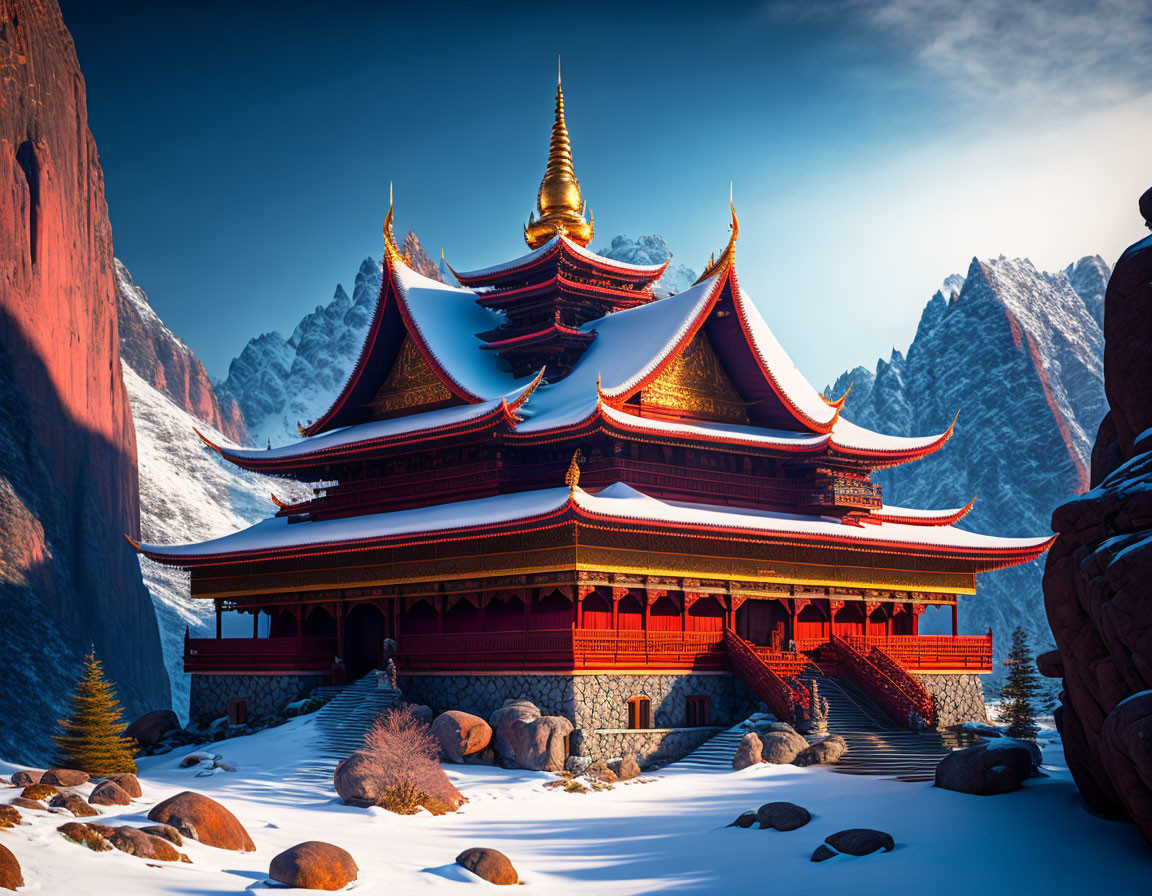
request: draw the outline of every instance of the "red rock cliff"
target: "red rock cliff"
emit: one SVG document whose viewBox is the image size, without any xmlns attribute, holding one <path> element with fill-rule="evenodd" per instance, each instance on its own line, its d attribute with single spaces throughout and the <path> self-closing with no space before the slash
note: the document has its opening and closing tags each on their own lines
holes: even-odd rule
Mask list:
<svg viewBox="0 0 1152 896">
<path fill-rule="evenodd" d="M 0 654 L 0 690 L 4 695 L 4 725 L 0 725 L 0 756 L 36 758 L 47 747 L 47 736 L 74 681 L 80 655 L 92 642 L 130 711 L 168 705 L 169 694 L 154 610 L 141 581 L 138 563 L 122 533 L 137 533 L 139 522 L 135 435 L 121 375 L 111 235 L 97 150 L 87 125 L 85 88 L 72 42 L 55 0 L 0 0 L 0 621 L 6 647 Z"/>
</svg>

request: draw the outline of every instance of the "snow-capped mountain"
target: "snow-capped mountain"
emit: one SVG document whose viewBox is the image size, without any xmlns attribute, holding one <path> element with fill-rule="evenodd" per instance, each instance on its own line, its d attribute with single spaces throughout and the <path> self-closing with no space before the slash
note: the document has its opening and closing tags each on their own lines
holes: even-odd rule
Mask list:
<svg viewBox="0 0 1152 896">
<path fill-rule="evenodd" d="M 622 235 L 613 238 L 607 247 L 602 246 L 593 250 L 604 257 L 637 265 L 652 265 L 661 264 L 673 256 L 665 239 L 658 235 L 645 235 L 634 238 Z M 662 277 L 654 285 L 654 290 L 658 296 L 674 294 L 689 288 L 696 280 L 698 275 L 684 264 L 670 264 Z"/>
<path fill-rule="evenodd" d="M 268 492 L 290 499 L 304 494 L 300 484 L 254 475 L 226 463 L 196 436 L 197 429 L 218 444 L 235 444 L 235 433 L 245 433 L 242 418 L 227 436 L 219 431 L 221 405 L 197 357 L 171 333 L 150 306 L 124 266 L 116 260 L 117 293 L 122 335 L 127 317 L 129 338 L 120 340 L 123 376 L 135 426 L 140 489 L 141 534 L 144 541 L 162 543 L 195 542 L 240 530 L 274 513 Z M 140 558 L 141 569 L 159 624 L 164 661 L 170 678 L 174 711 L 186 718 L 188 707 L 188 680 L 182 669 L 184 627 L 205 636 L 215 630 L 212 604 L 190 599 L 187 574 Z M 188 382 L 196 386 L 190 394 Z"/>
<path fill-rule="evenodd" d="M 966 277 L 951 276 L 928 303 L 906 356 L 896 350 L 873 371 L 860 367 L 842 374 L 825 395 L 838 397 L 852 385 L 843 413 L 846 419 L 880 431 L 900 435 L 921 435 L 944 431 L 959 411 L 954 437 L 930 458 L 878 473 L 887 504 L 931 508 L 960 506 L 976 495 L 975 507 L 959 526 L 1006 536 L 1041 535 L 1050 531 L 1051 511 L 1068 496 L 1086 490 L 1093 437 L 1106 409 L 1103 386 L 1103 334 L 1097 318 L 1110 269 L 1093 255 L 1056 274 L 1041 273 L 1026 259 L 973 260 Z M 994 629 L 997 656 L 1001 655 L 1015 626 L 1022 625 L 1038 647 L 1052 644 L 1041 599 L 1042 561 L 981 576 L 977 595 L 961 602 L 961 628 L 971 635 Z"/>
</svg>

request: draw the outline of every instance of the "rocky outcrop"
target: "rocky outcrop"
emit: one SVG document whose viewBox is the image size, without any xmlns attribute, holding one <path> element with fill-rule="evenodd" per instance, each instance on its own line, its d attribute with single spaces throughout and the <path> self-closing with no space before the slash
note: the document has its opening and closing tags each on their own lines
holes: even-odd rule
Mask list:
<svg viewBox="0 0 1152 896">
<path fill-rule="evenodd" d="M 1100 814 L 1133 819 L 1152 844 L 1152 673 L 1152 444 L 1152 302 L 1152 240 L 1152 236 L 1130 247 L 1116 264 L 1105 298 L 1105 379 L 1110 412 L 1100 428 L 1093 453 L 1092 490 L 1056 509 L 1051 523 L 1059 536 L 1049 554 L 1043 583 L 1047 615 L 1060 653 L 1045 657 L 1043 671 L 1063 675 L 1062 705 L 1056 712 L 1069 768 L 1087 802 Z M 1145 219 L 1152 219 L 1151 190 L 1140 202 Z"/>
<path fill-rule="evenodd" d="M 190 348 L 172 334 L 152 308 L 143 289 L 136 285 L 129 271 L 118 258 L 114 262 L 121 359 L 154 388 L 171 398 L 178 406 L 240 445 L 247 445 L 250 441 L 239 405 L 228 395 L 221 401 L 204 366 Z"/>
<path fill-rule="evenodd" d="M 0 689 L 5 695 L 5 724 L 0 727 L 0 754 L 10 759 L 48 754 L 54 721 L 65 713 L 65 683 L 76 680 L 83 655 L 92 644 L 130 714 L 168 704 L 168 679 L 162 663 L 156 619 L 134 555 L 122 534 L 139 535 L 135 433 L 121 374 L 111 234 L 97 149 L 87 126 L 85 88 L 72 43 L 55 0 L 0 0 L 0 297 L 0 626 L 11 643 L 25 646 L 0 655 Z"/>
<path fill-rule="evenodd" d="M 983 796 L 1007 793 L 1017 790 L 1033 773 L 1032 753 L 1023 744 L 1007 739 L 1001 739 L 989 744 L 982 744 L 949 753 L 938 765 L 935 772 L 935 787 L 957 792 Z"/>
</svg>

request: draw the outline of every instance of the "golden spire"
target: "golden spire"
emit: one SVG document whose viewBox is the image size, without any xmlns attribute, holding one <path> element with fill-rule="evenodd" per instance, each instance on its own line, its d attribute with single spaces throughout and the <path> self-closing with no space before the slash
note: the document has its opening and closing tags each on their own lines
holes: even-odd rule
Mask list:
<svg viewBox="0 0 1152 896">
<path fill-rule="evenodd" d="M 547 167 L 538 192 L 536 214 L 531 217 L 524 231 L 525 239 L 530 248 L 538 248 L 559 233 L 582 246 L 587 246 L 594 234 L 594 225 L 585 218 L 586 209 L 573 165 L 570 140 L 565 120 L 564 101 L 558 61 L 558 79 L 554 122 L 552 130 Z"/>
<path fill-rule="evenodd" d="M 580 465 L 585 459 L 581 451 L 577 449 L 572 458 L 565 476 L 565 485 L 569 486 L 570 495 L 574 495 L 579 486 L 580 474 Z"/>
</svg>

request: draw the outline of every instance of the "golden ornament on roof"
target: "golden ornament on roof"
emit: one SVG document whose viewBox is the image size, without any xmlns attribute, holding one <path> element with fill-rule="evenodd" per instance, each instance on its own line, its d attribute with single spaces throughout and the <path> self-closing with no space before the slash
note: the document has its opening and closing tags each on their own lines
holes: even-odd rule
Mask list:
<svg viewBox="0 0 1152 896">
<path fill-rule="evenodd" d="M 558 71 L 556 103 L 547 167 L 538 192 L 536 213 L 532 215 L 523 232 L 529 248 L 536 249 L 560 233 L 581 246 L 586 246 L 594 236 L 594 220 L 585 218 L 586 208 L 574 170 L 569 136 L 565 119 L 563 92 Z"/>
</svg>

